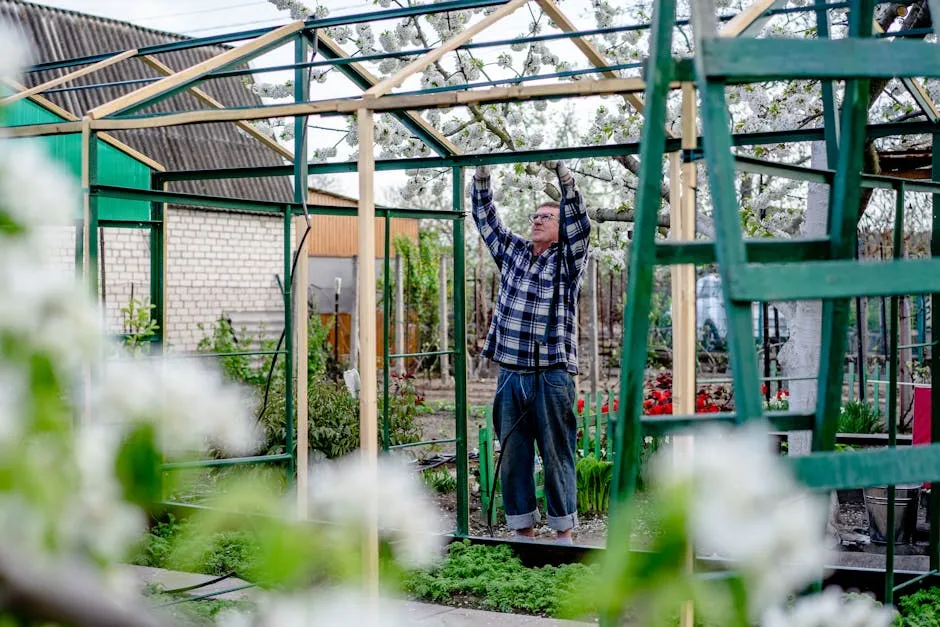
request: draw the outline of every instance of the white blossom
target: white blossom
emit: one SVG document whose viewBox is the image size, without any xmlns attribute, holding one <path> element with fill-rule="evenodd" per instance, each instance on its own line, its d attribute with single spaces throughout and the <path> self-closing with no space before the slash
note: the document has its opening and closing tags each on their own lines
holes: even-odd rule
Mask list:
<svg viewBox="0 0 940 627">
<path fill-rule="evenodd" d="M 21 71 L 30 61 L 30 53 L 31 47 L 19 32 L 0 21 L 0 79 L 13 79 L 20 76 Z"/>
<path fill-rule="evenodd" d="M 357 590 L 335 589 L 312 594 L 308 593 L 289 596 L 284 594 L 270 593 L 259 600 L 256 610 L 251 615 L 231 610 L 220 613 L 217 624 L 221 627 L 307 627 L 313 625 L 354 625 L 358 627 L 401 627 L 412 624 L 399 604 L 383 599 L 373 602 Z"/>
<path fill-rule="evenodd" d="M 341 528 L 358 527 L 370 516 L 369 502 L 376 504 L 380 534 L 391 543 L 398 559 L 403 563 L 414 566 L 429 565 L 438 559 L 441 542 L 438 529 L 434 522 L 437 518 L 436 510 L 415 475 L 396 459 L 384 457 L 378 461 L 378 470 L 374 475 L 358 453 L 340 460 L 318 464 L 311 469 L 309 485 L 309 509 L 311 516 L 320 521 L 338 524 Z"/>
<path fill-rule="evenodd" d="M 785 610 L 779 607 L 772 608 L 766 612 L 761 623 L 765 627 L 891 627 L 897 614 L 893 609 L 880 606 L 867 596 L 855 595 L 848 597 L 837 587 L 829 587 L 821 593 L 799 598 L 792 608 Z"/>
<path fill-rule="evenodd" d="M 679 458 L 670 450 L 656 459 L 657 478 L 666 486 L 686 485 L 691 487 L 690 532 L 694 542 L 702 551 L 731 560 L 747 582 L 752 613 L 758 614 L 819 577 L 826 560 L 825 529 L 827 510 L 823 502 L 800 488 L 780 459 L 770 451 L 767 437 L 770 427 L 761 420 L 733 428 L 725 426 L 703 429 L 694 439 L 694 454 Z"/>
<path fill-rule="evenodd" d="M 101 383 L 97 388 L 93 404 L 96 420 L 101 423 L 118 425 L 136 422 L 152 422 L 156 427 L 161 449 L 170 453 L 184 453 L 199 450 L 210 444 L 232 453 L 250 452 L 257 443 L 259 434 L 253 420 L 247 413 L 248 399 L 238 388 L 222 382 L 220 374 L 203 366 L 175 360 L 164 362 L 132 360 L 110 361 L 103 369 Z"/>
</svg>

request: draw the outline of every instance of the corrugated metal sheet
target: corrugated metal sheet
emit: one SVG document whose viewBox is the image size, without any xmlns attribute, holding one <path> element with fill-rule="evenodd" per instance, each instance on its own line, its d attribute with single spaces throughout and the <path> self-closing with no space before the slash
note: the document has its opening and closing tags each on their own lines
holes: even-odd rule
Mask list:
<svg viewBox="0 0 940 627">
<path fill-rule="evenodd" d="M 39 63 L 185 40 L 183 36 L 144 28 L 128 23 L 16 0 L 0 0 L 0 20 L 10 23 L 34 46 L 32 61 Z M 165 165 L 169 169 L 201 169 L 279 165 L 285 163 L 274 152 L 239 131 L 233 123 L 226 123 L 114 132 L 116 138 Z M 171 190 L 212 195 L 283 201 L 292 199 L 290 178 L 214 181 L 196 181 L 174 184 Z M 62 91 L 44 94 L 54 103 L 80 117 L 85 111 L 135 90 L 142 85 L 138 84 L 76 91 Z M 158 73 L 137 59 L 129 59 L 73 81 L 69 86 L 159 77 Z M 261 99 L 244 87 L 240 77 L 210 80 L 199 87 L 226 106 L 252 106 L 261 104 Z M 156 58 L 177 72 L 223 52 L 229 47 L 215 46 L 159 54 Z M 145 112 L 160 112 L 208 108 L 185 91 L 149 108 Z M 27 86 L 33 86 L 76 69 L 72 68 L 29 74 L 23 78 Z"/>
<path fill-rule="evenodd" d="M 98 140 L 98 180 L 100 184 L 125 186 L 149 190 L 151 168 L 102 140 Z M 76 134 L 30 138 L 8 139 L 13 142 L 37 142 L 78 181 L 81 176 L 81 137 Z M 148 202 L 108 198 L 99 198 L 98 203 L 99 218 L 103 219 L 146 220 L 151 216 Z M 60 121 L 59 117 L 29 100 L 20 100 L 5 109 L 5 116 L 9 123 L 14 125 L 33 124 Z"/>
<path fill-rule="evenodd" d="M 357 216 L 348 216 L 313 215 L 311 218 L 312 238 L 308 238 L 308 252 L 310 257 L 350 257 L 358 255 L 358 233 Z M 392 218 L 391 223 L 391 235 L 392 239 L 391 254 L 395 254 L 394 239 L 399 236 L 405 236 L 414 241 L 418 239 L 418 221 L 412 219 Z M 377 218 L 375 224 L 376 258 L 384 257 L 385 218 Z"/>
</svg>

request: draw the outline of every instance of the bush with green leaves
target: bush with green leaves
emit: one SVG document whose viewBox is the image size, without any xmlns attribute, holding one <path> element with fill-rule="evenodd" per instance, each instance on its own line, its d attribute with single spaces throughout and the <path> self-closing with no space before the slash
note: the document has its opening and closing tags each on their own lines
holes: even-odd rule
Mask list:
<svg viewBox="0 0 940 627">
<path fill-rule="evenodd" d="M 885 428 L 881 417 L 872 405 L 866 402 L 856 400 L 845 403 L 841 408 L 838 423 L 838 433 L 870 434 L 883 433 Z"/>
<path fill-rule="evenodd" d="M 577 507 L 579 514 L 602 514 L 607 512 L 609 506 L 610 492 L 613 475 L 613 462 L 606 460 L 599 460 L 591 453 L 579 460 L 576 465 Z"/>
</svg>

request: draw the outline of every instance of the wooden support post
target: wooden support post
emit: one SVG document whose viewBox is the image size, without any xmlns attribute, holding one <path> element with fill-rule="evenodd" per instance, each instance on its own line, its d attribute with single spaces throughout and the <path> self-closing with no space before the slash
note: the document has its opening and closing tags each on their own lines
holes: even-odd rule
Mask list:
<svg viewBox="0 0 940 627">
<path fill-rule="evenodd" d="M 448 350 L 449 343 L 448 334 L 448 309 L 447 290 L 448 280 L 446 257 L 442 255 L 440 258 L 439 277 L 439 313 L 440 351 L 444 351 Z M 447 354 L 440 355 L 441 373 L 441 382 L 446 384 L 450 381 L 449 370 L 449 359 Z"/>
<path fill-rule="evenodd" d="M 357 117 L 359 144 L 358 167 L 359 185 L 358 224 L 359 258 L 365 261 L 360 265 L 359 294 L 360 325 L 359 329 L 360 363 L 360 443 L 362 459 L 374 482 L 378 481 L 377 366 L 376 361 L 377 339 L 376 335 L 375 216 L 374 193 L 374 138 L 373 111 L 363 108 L 358 111 Z M 367 516 L 362 548 L 363 564 L 363 581 L 367 596 L 374 601 L 378 598 L 378 524 L 377 498 L 374 490 L 367 490 L 365 495 Z"/>
<path fill-rule="evenodd" d="M 49 80 L 42 83 L 9 96 L 0 100 L 0 106 L 7 106 L 19 100 L 33 96 L 83 76 L 90 74 L 136 55 L 138 49 L 132 49 L 120 53 L 98 62 L 74 71 Z"/>
<path fill-rule="evenodd" d="M 589 325 L 590 341 L 590 375 L 590 397 L 592 403 L 597 399 L 599 371 L 598 315 L 597 262 L 596 257 L 592 254 L 589 259 L 588 272 Z"/>
<path fill-rule="evenodd" d="M 309 280 L 309 262 L 306 242 L 300 251 L 296 252 L 299 256 L 294 277 L 295 290 L 294 305 L 295 314 L 294 329 L 295 334 L 294 353 L 296 358 L 295 371 L 296 384 L 297 482 L 296 486 L 298 515 L 302 520 L 308 517 L 308 495 L 307 490 L 308 468 L 308 371 Z M 299 243 L 307 227 L 305 217 L 295 217 L 295 239 Z"/>
<path fill-rule="evenodd" d="M 349 368 L 359 369 L 359 304 L 358 300 L 359 286 L 359 267 L 360 265 L 358 255 L 354 255 L 352 259 L 353 287 L 354 287 L 350 326 L 350 345 Z"/>
<path fill-rule="evenodd" d="M 405 309 L 404 286 L 404 271 L 403 260 L 400 254 L 396 254 L 396 292 L 395 303 L 396 307 L 395 320 L 395 351 L 399 354 L 403 354 L 408 352 L 405 342 Z M 401 375 L 405 374 L 405 360 L 401 358 L 395 360 L 397 374 Z"/>
<path fill-rule="evenodd" d="M 694 264 L 672 266 L 673 358 L 673 410 L 675 414 L 686 415 L 696 413 L 696 293 Z M 677 241 L 689 241 L 695 238 L 695 213 L 696 167 L 693 161 L 681 162 L 680 153 L 673 153 L 669 156 L 671 196 L 673 200 L 671 215 L 671 237 Z M 682 84 L 682 146 L 685 151 L 694 148 L 696 143 L 695 102 L 695 92 L 692 84 Z M 693 455 L 693 445 L 691 436 L 675 436 L 675 453 L 676 457 L 687 457 Z M 681 627 L 693 627 L 694 621 L 692 601 L 683 604 L 680 616 Z M 691 546 L 686 557 L 688 570 L 693 570 L 694 552 Z"/>
</svg>

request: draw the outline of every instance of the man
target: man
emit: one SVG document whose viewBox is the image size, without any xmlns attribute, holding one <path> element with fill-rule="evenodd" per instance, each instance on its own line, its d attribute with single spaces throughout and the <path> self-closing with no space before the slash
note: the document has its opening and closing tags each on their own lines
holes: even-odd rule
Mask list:
<svg viewBox="0 0 940 627">
<path fill-rule="evenodd" d="M 536 501 L 534 478 L 534 446 L 537 442 L 543 462 L 548 525 L 556 531 L 558 542 L 570 544 L 577 517 L 575 458 L 577 423 L 573 410 L 575 399 L 574 375 L 578 373 L 575 314 L 588 254 L 590 224 L 583 201 L 572 175 L 562 161 L 542 164 L 556 172 L 561 190 L 561 203 L 543 202 L 530 217 L 532 224 L 529 241 L 508 230 L 498 216 L 492 198 L 488 166 L 477 166 L 472 188 L 472 216 L 500 271 L 500 287 L 495 313 L 481 354 L 500 364 L 492 417 L 502 451 L 500 478 L 507 524 L 517 537 L 532 537 L 541 517 Z"/>
</svg>

